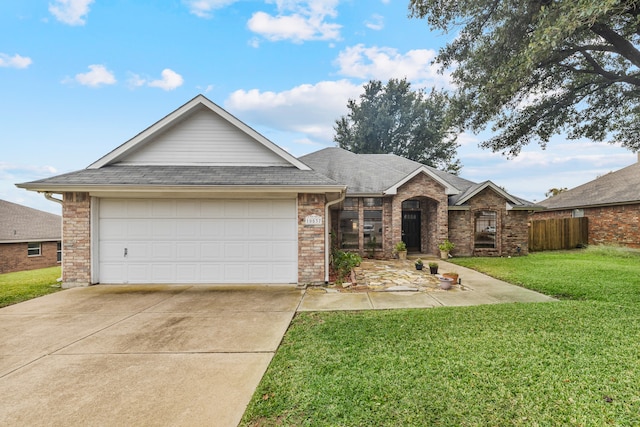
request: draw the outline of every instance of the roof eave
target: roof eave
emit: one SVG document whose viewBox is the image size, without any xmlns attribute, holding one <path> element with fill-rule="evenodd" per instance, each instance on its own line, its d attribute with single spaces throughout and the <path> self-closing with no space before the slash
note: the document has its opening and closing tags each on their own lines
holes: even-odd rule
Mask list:
<svg viewBox="0 0 640 427">
<path fill-rule="evenodd" d="M 31 185 L 31 183 L 25 183 L 23 184 L 16 184 L 17 187 L 32 191 L 41 192 L 47 192 L 60 194 L 66 192 L 94 192 L 98 191 L 107 192 L 120 192 L 124 193 L 133 192 L 146 192 L 151 193 L 174 192 L 212 192 L 210 193 L 233 192 L 239 193 L 248 192 L 285 192 L 314 193 L 339 192 L 346 191 L 346 186 L 342 185 L 239 185 L 235 184 L 223 185 L 174 185 L 170 186 L 164 185 L 62 185 L 49 184 L 45 185 Z"/>
</svg>

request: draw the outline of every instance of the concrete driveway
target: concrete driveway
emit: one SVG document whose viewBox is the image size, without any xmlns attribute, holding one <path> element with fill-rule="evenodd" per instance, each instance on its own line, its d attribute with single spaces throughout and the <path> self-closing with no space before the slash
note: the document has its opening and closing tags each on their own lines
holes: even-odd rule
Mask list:
<svg viewBox="0 0 640 427">
<path fill-rule="evenodd" d="M 109 425 L 236 426 L 243 412 L 274 354 L 301 300 L 303 292 L 292 287 L 157 286 L 99 286 L 72 289 L 0 309 L 0 425 Z"/>
</svg>

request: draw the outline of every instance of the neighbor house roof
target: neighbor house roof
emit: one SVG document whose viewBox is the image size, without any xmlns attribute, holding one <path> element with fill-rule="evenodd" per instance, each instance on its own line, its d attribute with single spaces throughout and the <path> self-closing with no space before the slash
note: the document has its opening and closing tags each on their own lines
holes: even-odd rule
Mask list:
<svg viewBox="0 0 640 427">
<path fill-rule="evenodd" d="M 60 216 L 6 201 L 0 199 L 0 243 L 14 243 L 27 242 L 50 241 L 61 241 L 61 218 Z"/>
<path fill-rule="evenodd" d="M 472 197 L 484 188 L 490 187 L 506 198 L 514 207 L 523 208 L 535 208 L 534 204 L 523 199 L 510 195 L 488 180 L 479 184 L 460 177 L 408 159 L 392 154 L 356 154 L 337 147 L 330 147 L 299 158 L 315 170 L 338 182 L 347 184 L 347 196 L 378 196 L 395 194 L 397 188 L 418 174 L 424 173 L 443 185 L 445 192 L 449 197 L 449 205 L 462 206 Z"/>
<path fill-rule="evenodd" d="M 582 185 L 565 191 L 538 203 L 549 210 L 557 210 L 604 206 L 640 203 L 640 157 L 638 162 L 620 170 L 606 174 Z"/>
</svg>

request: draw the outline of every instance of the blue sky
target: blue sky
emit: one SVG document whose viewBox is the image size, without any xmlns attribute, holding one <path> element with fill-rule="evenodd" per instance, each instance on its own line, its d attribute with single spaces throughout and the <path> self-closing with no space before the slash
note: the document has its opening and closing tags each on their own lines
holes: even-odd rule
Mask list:
<svg viewBox="0 0 640 427">
<path fill-rule="evenodd" d="M 16 188 L 15 184 L 82 169 L 200 93 L 206 96 L 297 157 L 333 144 L 333 122 L 346 112 L 347 99 L 359 97 L 363 85 L 371 79 L 408 78 L 414 88 L 452 88 L 447 76 L 439 74 L 431 62 L 437 51 L 453 34 L 432 33 L 424 20 L 408 19 L 408 0 L 162 0 L 25 0 L 0 2 L 0 199 L 60 214 L 60 206 L 39 194 Z M 477 147 L 490 132 L 478 135 L 460 134 L 458 155 L 464 165 L 460 176 L 478 182 L 490 180 L 519 196 L 534 201 L 543 200 L 549 187 L 573 187 L 635 162 L 637 155 L 613 145 L 583 141 L 566 141 L 559 136 L 543 151 L 538 145 L 527 146 L 515 160 Z"/>
</svg>

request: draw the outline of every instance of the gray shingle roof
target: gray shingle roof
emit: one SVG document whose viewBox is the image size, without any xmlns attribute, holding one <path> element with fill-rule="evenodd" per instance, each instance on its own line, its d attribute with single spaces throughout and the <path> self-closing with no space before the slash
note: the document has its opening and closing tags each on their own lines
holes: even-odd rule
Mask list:
<svg viewBox="0 0 640 427">
<path fill-rule="evenodd" d="M 638 162 L 617 171 L 609 173 L 594 180 L 564 192 L 538 203 L 548 209 L 567 209 L 606 205 L 627 204 L 636 202 L 640 202 L 640 158 Z"/>
<path fill-rule="evenodd" d="M 451 186 L 460 191 L 460 194 L 449 196 L 449 204 L 453 205 L 485 184 L 487 182 L 478 184 L 460 177 L 393 154 L 356 154 L 337 147 L 331 147 L 300 157 L 302 161 L 313 169 L 326 175 L 334 180 L 347 185 L 347 194 L 365 194 L 380 195 L 418 169 L 423 167 Z M 510 195 L 515 200 L 523 206 L 535 206 L 532 202 Z"/>
<path fill-rule="evenodd" d="M 0 242 L 5 243 L 14 242 L 61 241 L 61 227 L 62 221 L 60 216 L 6 201 L 0 199 Z"/>
<path fill-rule="evenodd" d="M 314 171 L 307 171 L 292 167 L 208 166 L 156 166 L 120 165 L 116 164 L 102 167 L 97 169 L 86 169 L 18 185 L 24 188 L 30 189 L 58 187 L 62 191 L 65 187 L 144 186 L 286 186 L 339 186 L 336 182 Z"/>
<path fill-rule="evenodd" d="M 337 147 L 331 147 L 300 157 L 302 161 L 313 169 L 324 174 L 338 182 L 346 184 L 348 188 L 347 192 L 354 194 L 379 194 L 388 189 L 419 168 L 425 167 L 442 179 L 461 191 L 475 183 L 459 177 L 402 157 L 391 154 L 356 154 Z"/>
</svg>

